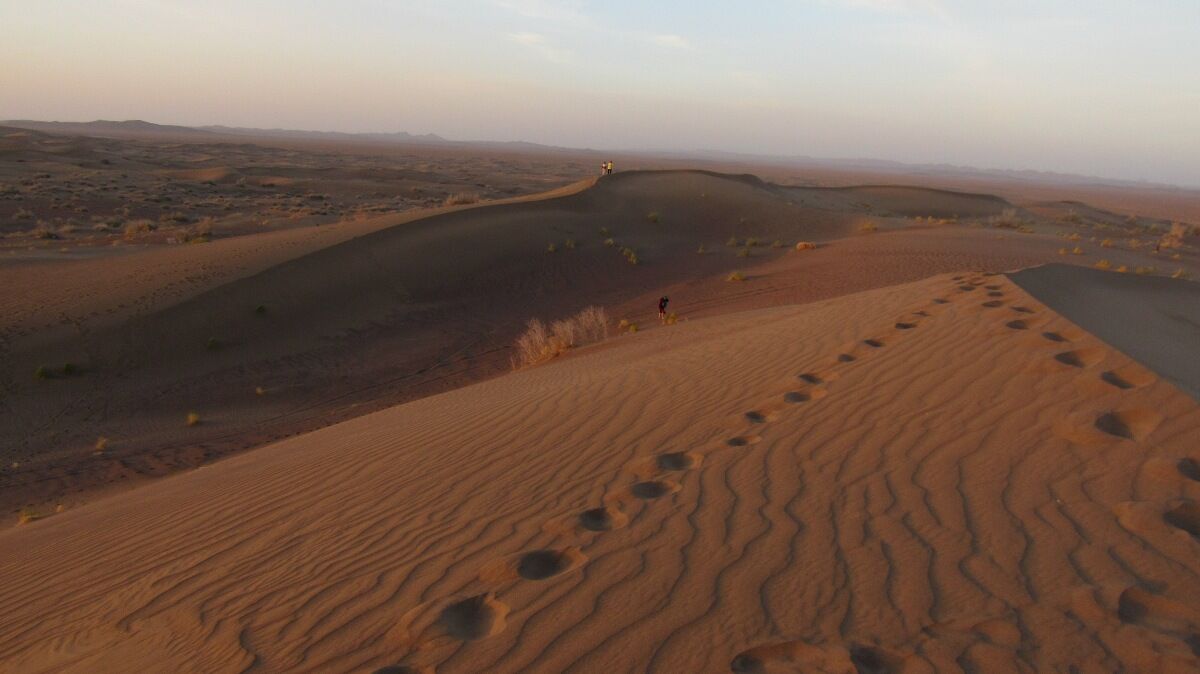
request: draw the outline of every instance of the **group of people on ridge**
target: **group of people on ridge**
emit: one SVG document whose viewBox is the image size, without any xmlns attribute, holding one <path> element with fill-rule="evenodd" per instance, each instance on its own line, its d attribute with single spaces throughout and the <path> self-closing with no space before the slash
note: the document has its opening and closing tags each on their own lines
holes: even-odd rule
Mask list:
<svg viewBox="0 0 1200 674">
<path fill-rule="evenodd" d="M 613 173 L 613 162 L 610 160 L 601 163 L 601 175 L 607 175 Z"/>
</svg>

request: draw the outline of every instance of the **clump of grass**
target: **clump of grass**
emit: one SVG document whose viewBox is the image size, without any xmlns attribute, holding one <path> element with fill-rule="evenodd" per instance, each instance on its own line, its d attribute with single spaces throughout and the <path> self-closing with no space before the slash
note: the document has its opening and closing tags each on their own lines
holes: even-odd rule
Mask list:
<svg viewBox="0 0 1200 674">
<path fill-rule="evenodd" d="M 183 234 L 183 240 L 188 243 L 206 243 L 211 241 L 213 237 L 214 227 L 212 218 L 205 218 L 197 223 L 188 227 Z"/>
<path fill-rule="evenodd" d="M 41 519 L 42 515 L 36 511 L 30 508 L 24 508 L 19 511 L 17 521 L 17 525 L 24 525 L 39 519 Z"/>
<path fill-rule="evenodd" d="M 872 233 L 878 231 L 878 225 L 872 220 L 867 220 L 860 223 L 857 228 L 859 232 L 864 233 Z"/>
<path fill-rule="evenodd" d="M 738 247 L 739 242 L 736 236 L 734 236 L 727 240 L 726 245 L 728 247 Z"/>
<path fill-rule="evenodd" d="M 1083 255 L 1084 251 L 1081 247 L 1077 246 L 1070 252 L 1074 255 Z"/>
<path fill-rule="evenodd" d="M 697 251 L 697 254 L 702 255 L 706 254 L 708 252 L 703 244 L 699 244 Z"/>
<path fill-rule="evenodd" d="M 624 247 L 620 250 L 622 254 L 630 264 L 635 265 L 639 264 L 639 258 L 635 250 L 630 247 Z"/>
<path fill-rule="evenodd" d="M 154 231 L 158 228 L 157 224 L 147 219 L 139 219 L 128 222 L 123 229 L 123 235 L 125 239 L 130 240 L 135 239 L 142 235 L 147 234 Z"/>
<path fill-rule="evenodd" d="M 736 255 L 740 258 L 747 258 L 751 256 L 751 251 L 748 247 L 740 250 Z"/>
<path fill-rule="evenodd" d="M 1187 279 L 1189 276 L 1188 272 L 1183 269 L 1184 268 L 1180 268 L 1171 274 L 1171 279 Z"/>
<path fill-rule="evenodd" d="M 35 369 L 34 373 L 34 377 L 41 380 L 48 379 L 52 376 L 50 368 L 44 365 L 40 365 Z"/>
<path fill-rule="evenodd" d="M 256 386 L 255 389 L 255 394 L 259 396 L 262 396 L 266 394 L 266 390 L 264 387 L 260 386 Z"/>
<path fill-rule="evenodd" d="M 739 271 L 734 271 L 727 276 L 726 279 L 727 282 L 740 282 L 746 279 L 745 275 Z"/>
<path fill-rule="evenodd" d="M 797 243 L 794 248 L 797 251 L 811 250 L 817 247 L 815 243 L 802 241 Z"/>
<path fill-rule="evenodd" d="M 777 249 L 786 247 L 785 246 L 785 245 L 782 241 L 778 240 L 776 240 L 772 242 L 771 247 Z"/>
<path fill-rule="evenodd" d="M 68 362 L 63 365 L 62 370 L 63 375 L 68 377 L 73 375 L 78 374 L 79 370 L 77 366 L 72 363 Z"/>
<path fill-rule="evenodd" d="M 254 313 L 257 315 L 262 316 L 267 313 L 267 307 L 262 304 L 255 306 Z"/>
<path fill-rule="evenodd" d="M 101 453 L 107 448 L 110 441 L 107 437 L 99 436 L 93 445 L 95 453 Z"/>
<path fill-rule="evenodd" d="M 1108 238 L 1104 238 L 1100 243 L 1101 248 L 1111 248 L 1115 245 L 1112 240 Z"/>
<path fill-rule="evenodd" d="M 745 241 L 745 245 L 747 248 L 751 247 L 755 247 L 760 245 L 760 241 L 754 237 L 748 237 Z"/>
<path fill-rule="evenodd" d="M 61 238 L 58 232 L 56 231 L 47 223 L 39 221 L 31 231 L 31 235 L 35 238 L 43 240 L 56 240 Z"/>
<path fill-rule="evenodd" d="M 606 226 L 601 226 L 599 229 L 599 233 L 603 236 L 608 236 L 610 232 L 609 228 L 605 227 Z"/>
<path fill-rule="evenodd" d="M 513 358 L 514 367 L 533 365 L 553 358 L 576 346 L 603 340 L 608 335 L 608 319 L 603 307 L 589 306 L 573 316 L 566 319 L 555 321 L 548 326 L 537 318 L 531 319 L 527 325 L 527 329 L 517 340 L 515 344 L 516 353 Z"/>
<path fill-rule="evenodd" d="M 657 224 L 660 220 L 660 216 L 657 211 L 653 211 L 647 214 L 647 220 L 652 223 L 656 223 Z"/>
<path fill-rule="evenodd" d="M 576 241 L 573 239 L 567 239 L 564 243 L 564 248 L 570 250 L 574 250 L 576 247 Z"/>
<path fill-rule="evenodd" d="M 1111 265 L 1110 261 L 1106 259 L 1101 259 L 1094 264 L 1094 267 L 1098 269 L 1105 270 L 1110 269 Z"/>
<path fill-rule="evenodd" d="M 1156 268 L 1152 266 L 1137 266 L 1135 269 L 1135 273 L 1139 275 L 1145 275 L 1154 273 L 1156 270 Z"/>
<path fill-rule="evenodd" d="M 206 342 L 206 349 L 213 351 L 221 349 L 223 345 L 216 337 L 210 337 Z"/>
<path fill-rule="evenodd" d="M 664 319 L 664 325 L 675 325 L 678 321 L 678 317 L 676 313 L 672 312 L 668 313 Z"/>
<path fill-rule="evenodd" d="M 472 204 L 477 203 L 480 199 L 479 194 L 471 192 L 459 192 L 448 195 L 444 201 L 444 206 L 451 206 Z"/>
<path fill-rule="evenodd" d="M 1188 232 L 1188 227 L 1182 223 L 1178 222 L 1173 222 L 1168 232 L 1162 235 L 1159 240 L 1158 245 L 1160 249 L 1170 249 L 1181 248 L 1184 243 L 1184 239 Z"/>
<path fill-rule="evenodd" d="M 548 253 L 553 253 L 557 251 L 557 247 L 555 243 L 552 242 L 548 244 L 547 249 L 546 249 Z"/>
<path fill-rule="evenodd" d="M 1066 248 L 1062 248 L 1058 249 L 1058 255 L 1063 256 L 1067 255 L 1068 253 L 1068 249 Z"/>
<path fill-rule="evenodd" d="M 1078 233 L 1072 233 L 1064 237 L 1070 241 L 1078 241 L 1083 237 Z"/>
<path fill-rule="evenodd" d="M 186 426 L 191 427 L 197 426 L 201 422 L 201 418 L 199 414 L 195 412 L 189 412 L 186 417 Z"/>
</svg>

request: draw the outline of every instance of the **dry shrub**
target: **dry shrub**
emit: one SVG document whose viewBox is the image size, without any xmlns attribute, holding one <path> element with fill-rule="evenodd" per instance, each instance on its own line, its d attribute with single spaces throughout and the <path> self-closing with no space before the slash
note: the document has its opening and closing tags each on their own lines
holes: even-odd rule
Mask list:
<svg viewBox="0 0 1200 674">
<path fill-rule="evenodd" d="M 1084 253 L 1083 249 L 1081 247 L 1077 246 L 1071 251 L 1073 255 L 1083 255 Z"/>
<path fill-rule="evenodd" d="M 137 219 L 127 223 L 123 230 L 125 239 L 134 239 L 141 235 L 151 232 L 157 229 L 157 225 L 149 219 Z"/>
<path fill-rule="evenodd" d="M 1002 210 L 1001 214 L 991 216 L 987 221 L 993 226 L 999 228 L 1014 229 L 1018 229 L 1023 223 L 1016 209 L 1010 208 Z"/>
<path fill-rule="evenodd" d="M 30 233 L 34 238 L 46 240 L 56 240 L 61 238 L 58 232 L 56 232 L 50 224 L 45 222 L 39 221 Z"/>
<path fill-rule="evenodd" d="M 1172 272 L 1171 278 L 1176 279 L 1187 279 L 1189 276 L 1188 272 L 1181 268 L 1178 268 L 1173 274 Z"/>
<path fill-rule="evenodd" d="M 1124 265 L 1121 265 L 1117 267 L 1116 271 L 1119 273 L 1127 273 L 1129 270 L 1128 266 Z"/>
<path fill-rule="evenodd" d="M 187 228 L 184 233 L 183 240 L 190 243 L 202 243 L 211 241 L 213 237 L 213 222 L 212 218 L 204 218 L 199 222 Z"/>
<path fill-rule="evenodd" d="M 1111 265 L 1110 261 L 1106 259 L 1101 259 L 1094 264 L 1094 267 L 1098 269 L 1105 270 L 1110 269 Z"/>
<path fill-rule="evenodd" d="M 23 525 L 41 518 L 41 515 L 34 510 L 26 508 L 21 510 L 18 515 L 17 525 Z"/>
<path fill-rule="evenodd" d="M 201 420 L 201 418 L 199 414 L 195 412 L 188 412 L 186 419 L 186 425 L 189 427 L 193 427 L 199 424 Z"/>
<path fill-rule="evenodd" d="M 478 202 L 481 199 L 477 193 L 469 192 L 458 192 L 447 196 L 444 202 L 444 206 L 451 206 L 473 204 Z"/>
<path fill-rule="evenodd" d="M 1114 243 L 1111 239 L 1105 238 L 1100 243 L 1101 247 L 1105 248 L 1109 248 L 1113 247 Z"/>
<path fill-rule="evenodd" d="M 1181 248 L 1184 243 L 1184 239 L 1187 234 L 1187 227 L 1182 223 L 1178 222 L 1174 222 L 1171 226 L 1170 230 L 1161 237 L 1158 244 L 1160 249 L 1170 249 Z"/>
<path fill-rule="evenodd" d="M 795 250 L 798 251 L 811 250 L 817 247 L 815 243 L 811 242 L 798 242 L 795 246 Z"/>
<path fill-rule="evenodd" d="M 878 231 L 878 226 L 876 222 L 872 220 L 864 220 L 857 225 L 857 231 L 864 233 L 872 233 Z"/>
<path fill-rule="evenodd" d="M 734 271 L 726 277 L 726 281 L 733 282 L 737 282 L 744 281 L 746 278 L 742 272 L 738 271 Z"/>
<path fill-rule="evenodd" d="M 603 340 L 608 336 L 608 319 L 605 311 L 602 307 L 589 306 L 570 318 L 555 321 L 548 326 L 540 320 L 536 318 L 530 320 L 524 333 L 516 339 L 513 361 L 514 367 L 531 365 L 546 361 L 574 347 Z"/>
</svg>

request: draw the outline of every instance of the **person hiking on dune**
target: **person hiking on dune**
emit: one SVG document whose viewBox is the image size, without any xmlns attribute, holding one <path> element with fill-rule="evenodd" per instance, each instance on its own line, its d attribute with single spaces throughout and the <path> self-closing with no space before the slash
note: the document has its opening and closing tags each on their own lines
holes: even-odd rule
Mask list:
<svg viewBox="0 0 1200 674">
<path fill-rule="evenodd" d="M 661 321 L 665 322 L 667 315 L 667 306 L 669 302 L 669 298 L 666 296 L 662 296 L 659 301 L 658 306 L 660 322 Z"/>
</svg>

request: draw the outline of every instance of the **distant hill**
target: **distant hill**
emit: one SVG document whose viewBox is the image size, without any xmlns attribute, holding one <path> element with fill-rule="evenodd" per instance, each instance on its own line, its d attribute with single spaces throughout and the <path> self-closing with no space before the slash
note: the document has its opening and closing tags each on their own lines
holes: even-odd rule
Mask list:
<svg viewBox="0 0 1200 674">
<path fill-rule="evenodd" d="M 21 120 L 0 120 L 0 126 L 28 129 L 52 133 L 105 137 L 162 136 L 187 136 L 192 137 L 213 135 L 210 131 L 183 126 L 155 124 L 141 120 L 128 120 L 122 121 L 98 120 L 87 122 L 72 122 Z"/>
<path fill-rule="evenodd" d="M 323 131 L 311 131 L 275 128 L 271 129 L 232 127 L 220 125 L 197 127 L 198 130 L 215 134 L 280 138 L 373 141 L 428 144 L 448 144 L 454 142 L 432 133 L 418 135 L 405 132 L 375 133 L 354 133 Z"/>
</svg>

